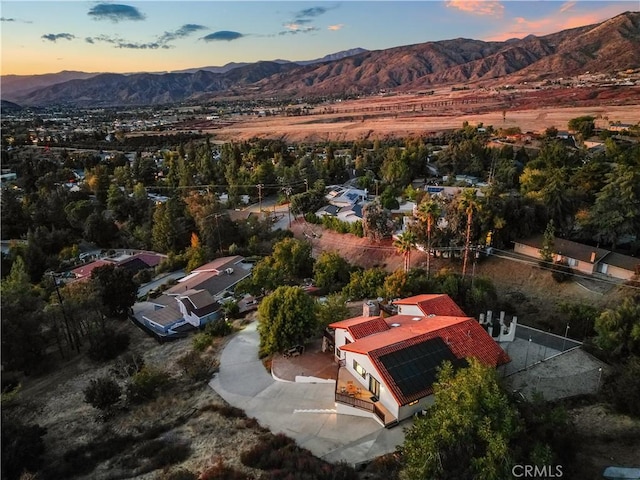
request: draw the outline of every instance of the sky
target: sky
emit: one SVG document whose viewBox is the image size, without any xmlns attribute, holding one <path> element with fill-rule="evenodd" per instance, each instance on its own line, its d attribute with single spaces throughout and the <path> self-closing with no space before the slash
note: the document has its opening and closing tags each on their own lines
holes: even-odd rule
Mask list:
<svg viewBox="0 0 640 480">
<path fill-rule="evenodd" d="M 622 1 L 577 0 L 561 1 L 444 0 L 440 1 L 398 1 L 318 0 L 310 2 L 286 1 L 203 1 L 152 0 L 131 2 L 120 0 L 114 2 L 94 1 L 0 1 L 1 74 L 32 75 L 70 70 L 119 73 L 172 71 L 203 66 L 221 66 L 231 62 L 253 62 L 261 60 L 309 60 L 356 47 L 372 50 L 462 37 L 488 41 L 498 41 L 530 35 L 544 35 L 564 29 L 601 22 L 623 12 L 640 10 L 640 0 Z"/>
</svg>

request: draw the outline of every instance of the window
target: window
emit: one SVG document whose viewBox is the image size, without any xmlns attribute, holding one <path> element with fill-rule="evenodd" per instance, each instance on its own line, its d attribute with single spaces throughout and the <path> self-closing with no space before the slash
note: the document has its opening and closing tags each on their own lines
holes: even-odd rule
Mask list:
<svg viewBox="0 0 640 480">
<path fill-rule="evenodd" d="M 356 372 L 364 378 L 366 378 L 366 370 L 355 360 L 353 360 L 353 367 Z"/>
</svg>

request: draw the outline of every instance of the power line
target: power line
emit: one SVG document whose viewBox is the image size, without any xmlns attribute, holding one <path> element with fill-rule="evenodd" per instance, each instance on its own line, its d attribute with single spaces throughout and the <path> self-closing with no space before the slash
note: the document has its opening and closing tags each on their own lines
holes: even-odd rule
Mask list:
<svg viewBox="0 0 640 480">
<path fill-rule="evenodd" d="M 536 266 L 543 270 L 550 271 L 558 271 L 556 263 L 540 260 L 535 260 L 527 258 L 513 258 L 514 252 L 506 251 L 492 247 L 492 250 L 505 254 L 505 256 L 495 255 L 501 258 L 527 264 L 532 266 Z M 599 282 L 614 286 L 620 286 L 637 290 L 640 290 L 640 287 L 623 283 L 620 283 L 602 278 L 591 276 L 584 274 L 579 274 L 572 271 L 570 272 L 561 272 L 565 275 L 576 277 L 581 279 Z"/>
</svg>

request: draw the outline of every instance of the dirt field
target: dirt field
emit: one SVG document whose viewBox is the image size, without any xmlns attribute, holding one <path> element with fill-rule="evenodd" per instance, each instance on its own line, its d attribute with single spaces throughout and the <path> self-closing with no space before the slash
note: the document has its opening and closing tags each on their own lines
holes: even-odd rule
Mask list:
<svg viewBox="0 0 640 480">
<path fill-rule="evenodd" d="M 551 126 L 566 130 L 569 119 L 584 115 L 596 116 L 596 126 L 608 126 L 609 120 L 634 124 L 639 122 L 640 87 L 629 87 L 624 89 L 567 89 L 518 91 L 514 93 L 481 92 L 477 93 L 453 92 L 449 89 L 440 89 L 430 96 L 411 94 L 375 97 L 316 106 L 309 116 L 241 117 L 222 122 L 200 122 L 183 125 L 184 129 L 197 129 L 213 134 L 215 141 L 240 141 L 255 138 L 276 138 L 290 143 L 305 142 L 350 141 L 364 139 L 383 139 L 422 136 L 461 127 L 463 123 L 492 125 L 496 128 L 517 126 L 523 131 L 541 132 Z"/>
</svg>

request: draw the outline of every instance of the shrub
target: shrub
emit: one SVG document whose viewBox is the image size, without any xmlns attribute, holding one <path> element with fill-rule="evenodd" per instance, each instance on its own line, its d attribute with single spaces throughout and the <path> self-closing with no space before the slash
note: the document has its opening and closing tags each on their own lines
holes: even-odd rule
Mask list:
<svg viewBox="0 0 640 480">
<path fill-rule="evenodd" d="M 178 365 L 188 377 L 197 382 L 209 380 L 217 368 L 218 364 L 217 360 L 204 358 L 195 351 L 191 351 L 179 358 L 177 362 Z"/>
<path fill-rule="evenodd" d="M 205 332 L 206 333 L 198 333 L 194 336 L 192 341 L 193 349 L 198 352 L 204 352 L 211 344 L 212 340 L 212 336 Z"/>
<path fill-rule="evenodd" d="M 554 280 L 559 283 L 563 283 L 571 278 L 573 272 L 571 268 L 564 262 L 556 262 L 552 268 L 552 272 L 551 273 Z"/>
<path fill-rule="evenodd" d="M 111 374 L 123 379 L 129 378 L 139 372 L 144 366 L 144 358 L 139 354 L 129 353 L 118 359 L 110 370 Z"/>
<path fill-rule="evenodd" d="M 228 335 L 233 331 L 231 324 L 226 321 L 222 319 L 221 319 L 208 323 L 205 327 L 205 333 L 213 337 L 223 337 Z M 236 302 L 228 302 L 234 304 L 239 313 L 239 308 Z"/>
<path fill-rule="evenodd" d="M 640 417 L 640 358 L 631 356 L 629 360 L 619 368 L 615 375 L 611 376 L 611 382 L 608 386 L 607 393 L 610 400 L 619 412 L 625 413 L 636 417 Z"/>
<path fill-rule="evenodd" d="M 235 319 L 238 318 L 240 311 L 239 305 L 236 301 L 232 300 L 224 304 L 223 309 L 227 318 Z M 212 322 L 215 323 L 223 323 L 221 322 Z M 229 333 L 228 331 L 225 335 Z"/>
<path fill-rule="evenodd" d="M 137 456 L 142 456 L 148 459 L 147 463 L 138 470 L 138 474 L 147 472 L 159 469 L 182 462 L 188 459 L 191 454 L 191 448 L 189 444 L 181 443 L 176 443 L 160 439 L 156 439 L 142 444 L 137 451 Z"/>
<path fill-rule="evenodd" d="M 236 407 L 225 405 L 210 404 L 200 409 L 203 411 L 213 411 L 217 412 L 222 416 L 228 418 L 246 418 L 246 413 L 241 409 Z"/>
<path fill-rule="evenodd" d="M 102 377 L 90 380 L 89 384 L 83 391 L 85 398 L 85 402 L 100 410 L 105 411 L 114 406 L 120 399 L 122 391 L 119 385 L 112 379 L 108 377 Z"/>
<path fill-rule="evenodd" d="M 200 476 L 200 480 L 247 480 L 251 478 L 245 473 L 231 467 L 224 465 L 222 459 L 218 459 L 215 465 L 204 471 Z"/>
<path fill-rule="evenodd" d="M 169 376 L 166 372 L 147 366 L 145 366 L 142 370 L 133 376 L 127 388 L 127 400 L 131 403 L 141 403 L 156 398 L 159 393 L 161 388 L 167 384 L 169 380 Z"/>
<path fill-rule="evenodd" d="M 2 479 L 6 479 L 11 480 L 19 478 L 23 471 L 38 471 L 42 465 L 42 456 L 45 451 L 45 446 L 42 438 L 46 433 L 46 429 L 37 425 L 25 425 L 17 421 L 8 419 L 3 416 L 2 420 L 1 439 L 1 456 L 2 460 L 1 464 Z"/>
<path fill-rule="evenodd" d="M 123 332 L 117 333 L 109 329 L 106 329 L 95 332 L 89 336 L 90 346 L 87 353 L 90 358 L 95 361 L 104 361 L 113 359 L 128 348 L 130 340 L 129 335 Z"/>
</svg>

